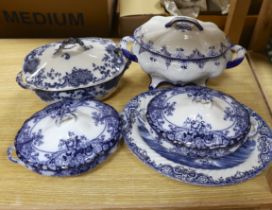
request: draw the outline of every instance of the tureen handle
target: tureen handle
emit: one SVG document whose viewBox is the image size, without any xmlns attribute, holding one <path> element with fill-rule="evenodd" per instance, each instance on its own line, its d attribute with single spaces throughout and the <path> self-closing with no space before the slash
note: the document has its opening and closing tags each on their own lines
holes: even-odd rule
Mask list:
<svg viewBox="0 0 272 210">
<path fill-rule="evenodd" d="M 31 88 L 28 84 L 24 82 L 22 77 L 22 75 L 23 77 L 22 72 L 19 72 L 16 78 L 16 81 L 22 88 L 27 89 L 31 89 Z"/>
<path fill-rule="evenodd" d="M 165 27 L 168 28 L 172 27 L 172 25 L 178 22 L 186 22 L 192 24 L 198 28 L 200 32 L 201 30 L 202 32 L 203 28 L 202 25 L 196 20 L 195 19 L 191 19 L 184 17 L 176 17 L 172 19 L 172 20 L 165 24 Z"/>
<path fill-rule="evenodd" d="M 13 157 L 13 155 L 12 155 L 15 150 L 15 149 L 14 145 L 12 145 L 8 147 L 7 152 L 8 159 L 12 162 L 25 166 L 25 164 L 17 157 Z"/>
<path fill-rule="evenodd" d="M 257 122 L 252 122 L 250 121 L 251 125 L 251 128 L 247 136 L 247 138 L 252 138 L 253 137 L 258 133 L 259 129 L 258 130 L 259 126 L 259 123 Z"/>
<path fill-rule="evenodd" d="M 138 59 L 136 55 L 135 55 L 131 52 L 130 51 L 128 48 L 128 44 L 131 42 L 134 42 L 134 39 L 130 36 L 126 36 L 125 38 L 124 36 L 120 42 L 120 47 L 125 57 L 132 61 L 137 62 L 138 62 Z"/>
<path fill-rule="evenodd" d="M 83 41 L 79 38 L 75 38 L 71 37 L 72 38 L 69 38 L 61 42 L 61 43 L 54 53 L 54 55 L 58 54 L 60 52 L 64 49 L 68 49 L 72 48 L 67 46 L 72 45 L 73 45 L 77 44 L 83 48 L 85 50 L 91 49 L 90 48 L 90 47 L 85 45 Z"/>
<path fill-rule="evenodd" d="M 226 68 L 230 68 L 234 67 L 238 65 L 243 61 L 246 51 L 242 46 L 238 45 L 235 45 L 230 48 L 230 50 L 234 53 L 236 53 L 236 55 L 235 59 L 233 59 L 227 62 L 226 67 Z"/>
</svg>

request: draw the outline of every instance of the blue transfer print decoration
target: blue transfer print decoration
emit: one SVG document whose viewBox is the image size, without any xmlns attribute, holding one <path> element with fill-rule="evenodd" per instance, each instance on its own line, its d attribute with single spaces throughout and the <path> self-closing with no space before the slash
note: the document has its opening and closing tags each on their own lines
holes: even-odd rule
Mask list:
<svg viewBox="0 0 272 210">
<path fill-rule="evenodd" d="M 152 168 L 164 175 L 177 180 L 196 185 L 212 186 L 233 185 L 245 181 L 256 176 L 268 166 L 272 159 L 272 131 L 262 119 L 260 116 L 250 109 L 245 107 L 249 114 L 251 119 L 257 123 L 257 134 L 243 147 L 253 149 L 253 152 L 243 150 L 241 155 L 239 154 L 237 158 L 241 161 L 244 157 L 245 161 L 241 164 L 247 166 L 245 170 L 238 167 L 231 167 L 227 169 L 220 169 L 222 176 L 214 176 L 212 171 L 217 171 L 217 169 L 212 170 L 206 169 L 207 171 L 192 167 L 173 161 L 167 161 L 159 155 L 155 157 L 152 156 L 149 149 L 145 146 L 144 141 L 138 133 L 137 135 L 137 111 L 139 111 L 142 101 L 153 97 L 161 93 L 161 90 L 153 90 L 141 94 L 133 99 L 126 105 L 122 114 L 122 131 L 125 141 L 129 148 L 139 159 Z M 255 161 L 245 157 L 249 152 L 250 157 L 254 154 Z M 231 171 L 230 175 L 226 174 Z"/>
<path fill-rule="evenodd" d="M 88 100 L 77 100 L 75 101 L 67 100 L 65 101 L 56 103 L 48 106 L 44 109 L 34 115 L 26 121 L 16 136 L 15 145 L 17 156 L 26 166 L 28 168 L 40 174 L 54 176 L 67 176 L 79 174 L 95 167 L 99 163 L 108 157 L 108 155 L 116 149 L 120 136 L 120 131 L 121 127 L 118 113 L 111 107 L 96 101 Z M 38 127 L 40 122 L 49 117 L 56 122 L 62 123 L 62 119 L 66 117 L 73 117 L 78 118 L 76 110 L 83 107 L 90 108 L 97 111 L 96 115 L 90 116 L 94 121 L 95 124 L 99 124 L 104 127 L 103 132 L 93 139 L 88 139 L 88 137 L 83 134 L 79 134 L 74 131 L 68 131 L 67 138 L 59 139 L 56 151 L 45 151 L 39 148 L 45 143 L 45 137 L 41 127 L 37 132 L 32 131 L 34 127 Z"/>
<path fill-rule="evenodd" d="M 171 89 L 168 91 L 161 94 L 150 102 L 147 109 L 147 120 L 153 129 L 171 142 L 176 144 L 187 145 L 191 148 L 205 149 L 210 148 L 221 148 L 235 144 L 245 137 L 250 128 L 249 116 L 245 108 L 241 104 L 230 97 L 217 91 L 202 87 L 196 86 L 187 86 L 183 87 L 179 87 Z M 175 102 L 170 102 L 169 100 L 180 94 L 185 94 L 193 101 L 204 103 L 211 103 L 215 98 L 225 102 L 229 105 L 224 111 L 224 120 L 233 123 L 229 127 L 219 130 L 214 129 L 212 125 L 204 121 L 202 115 L 197 114 L 195 120 L 187 117 L 182 125 L 177 125 L 167 120 L 167 117 L 172 116 L 174 111 L 177 107 Z"/>
<path fill-rule="evenodd" d="M 108 96 L 115 90 L 122 75 L 120 75 L 115 78 L 99 85 L 97 85 L 85 88 L 81 88 L 73 90 L 61 91 L 53 91 L 35 90 L 35 92 L 42 100 L 50 103 L 63 100 L 70 99 L 76 99 L 74 100 L 83 99 L 102 99 Z"/>
<path fill-rule="evenodd" d="M 222 157 L 216 158 L 209 158 L 205 157 L 205 158 L 194 157 L 194 158 L 190 157 L 189 150 L 187 156 L 180 154 L 179 150 L 175 149 L 169 150 L 162 146 L 162 142 L 153 139 L 150 135 L 147 130 L 143 125 L 139 125 L 139 131 L 141 136 L 146 143 L 154 150 L 159 154 L 164 157 L 174 162 L 196 168 L 214 170 L 230 168 L 238 165 L 246 161 L 256 146 L 256 142 L 251 140 L 246 141 L 246 142 L 233 153 Z"/>
<path fill-rule="evenodd" d="M 235 151 L 249 139 L 246 137 L 240 142 L 234 145 L 225 148 L 207 149 L 195 149 L 188 147 L 185 145 L 178 145 L 169 143 L 167 140 L 153 130 L 144 119 L 145 112 L 143 111 L 139 112 L 137 116 L 138 123 L 138 127 L 140 134 L 143 139 L 152 149 L 155 148 L 156 152 L 160 153 L 163 157 L 165 153 L 167 156 L 169 152 L 173 158 L 175 155 L 178 159 L 179 156 L 182 160 L 185 157 L 190 160 L 197 159 L 197 162 L 203 162 L 205 159 L 205 162 L 210 162 L 213 160 L 221 158 L 235 152 Z M 162 154 L 160 152 L 162 150 Z M 215 162 L 217 165 L 216 161 Z"/>
<path fill-rule="evenodd" d="M 186 61 L 211 59 L 216 58 L 222 56 L 230 49 L 231 45 L 226 46 L 226 43 L 221 42 L 219 47 L 216 51 L 216 47 L 212 45 L 208 47 L 209 51 L 205 54 L 200 53 L 198 49 L 194 49 L 190 52 L 185 54 L 184 49 L 180 48 L 176 48 L 175 50 L 177 51 L 173 52 L 170 52 L 167 48 L 167 46 L 162 46 L 160 49 L 156 50 L 156 47 L 154 43 L 150 40 L 144 41 L 145 39 L 145 34 L 141 33 L 142 27 L 138 27 L 135 31 L 133 36 L 135 41 L 141 46 L 141 52 L 147 51 L 152 53 L 155 55 L 160 55 L 164 57 L 168 57 L 173 59 Z"/>
<path fill-rule="evenodd" d="M 206 54 L 201 53 L 198 49 L 194 49 L 190 52 L 185 52 L 184 48 L 176 48 L 174 52 L 170 52 L 166 46 L 162 46 L 161 48 L 157 49 L 154 43 L 150 40 L 144 41 L 145 37 L 144 33 L 141 33 L 142 28 L 138 27 L 134 33 L 134 39 L 140 46 L 138 54 L 143 54 L 141 53 L 147 52 L 151 53 L 152 61 L 156 61 L 156 58 L 161 57 L 165 59 L 165 63 L 167 68 L 170 66 L 173 61 L 179 61 L 181 64 L 181 69 L 186 70 L 191 63 L 195 64 L 201 69 L 203 69 L 206 63 L 210 62 L 212 59 L 216 66 L 220 66 L 220 60 L 222 57 L 225 58 L 225 55 L 231 47 L 230 43 L 228 46 L 225 43 L 221 42 L 218 49 L 214 46 L 209 46 Z M 175 24 L 175 28 L 182 31 L 193 29 L 189 24 L 183 23 Z"/>
<path fill-rule="evenodd" d="M 43 46 L 32 51 L 25 59 L 23 71 L 26 75 L 27 84 L 33 88 L 43 90 L 52 90 L 56 91 L 67 90 L 78 88 L 82 88 L 89 85 L 91 86 L 105 82 L 114 78 L 118 76 L 127 68 L 130 63 L 123 55 L 122 51 L 113 44 L 113 42 L 109 40 L 97 38 L 87 39 L 86 40 L 93 44 L 99 44 L 104 50 L 104 54 L 101 55 L 101 60 L 97 60 L 93 61 L 90 58 L 90 62 L 89 66 L 85 67 L 72 66 L 64 71 L 61 69 L 56 69 L 53 67 L 50 69 L 46 69 L 47 65 L 46 67 L 41 66 L 41 57 L 46 49 L 55 47 L 60 43 L 54 43 Z M 68 52 L 62 52 L 59 57 L 63 58 L 62 62 L 72 62 L 73 55 Z M 88 49 L 84 52 L 92 51 L 92 49 L 95 53 L 96 48 L 89 44 Z M 56 54 L 51 56 L 57 56 Z M 32 76 L 28 76 L 29 73 Z"/>
</svg>

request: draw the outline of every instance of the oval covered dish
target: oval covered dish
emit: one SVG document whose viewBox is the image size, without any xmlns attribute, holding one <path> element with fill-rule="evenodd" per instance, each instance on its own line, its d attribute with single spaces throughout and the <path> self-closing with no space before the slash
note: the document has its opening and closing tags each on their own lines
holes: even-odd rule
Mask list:
<svg viewBox="0 0 272 210">
<path fill-rule="evenodd" d="M 177 158 L 180 157 L 192 158 L 197 160 L 202 159 L 215 159 L 223 157 L 228 155 L 234 152 L 240 148 L 240 146 L 244 144 L 250 136 L 249 134 L 243 139 L 235 144 L 225 147 L 221 148 L 207 149 L 202 149 L 189 147 L 184 144 L 177 144 L 168 140 L 168 139 L 157 133 L 149 124 L 146 118 L 146 111 L 140 110 L 137 116 L 138 126 L 139 132 L 145 137 L 143 138 L 150 147 L 156 150 L 160 151 L 162 156 L 169 156 Z M 255 127 L 251 126 L 251 130 Z"/>
<path fill-rule="evenodd" d="M 208 186 L 218 186 L 236 184 L 247 180 L 256 176 L 270 164 L 272 159 L 272 133 L 269 127 L 258 114 L 247 107 L 243 105 L 247 111 L 249 116 L 251 125 L 250 130 L 238 148 L 231 152 L 222 156 L 212 158 L 208 157 L 204 157 L 200 158 L 191 156 L 183 153 L 182 147 L 178 147 L 166 140 L 162 136 L 158 134 L 159 139 L 154 137 L 150 132 L 147 121 L 144 119 L 146 115 L 144 114 L 150 101 L 157 97 L 165 91 L 165 89 L 161 88 L 142 93 L 136 96 L 126 104 L 121 116 L 122 120 L 122 133 L 125 141 L 129 149 L 143 162 L 160 173 L 176 180 L 192 184 Z M 141 112 L 144 115 L 140 116 Z"/>
<path fill-rule="evenodd" d="M 35 114 L 25 122 L 17 134 L 14 147 L 10 147 L 8 151 L 9 160 L 22 165 L 34 171 L 43 175 L 54 176 L 65 176 L 76 175 L 86 171 L 94 167 L 105 159 L 116 149 L 120 136 L 120 122 L 118 113 L 110 106 L 94 100 L 66 100 L 63 102 L 58 102 L 50 105 Z M 15 149 L 17 157 L 12 156 L 12 149 Z"/>
<path fill-rule="evenodd" d="M 31 89 L 35 91 L 40 98 L 46 101 L 51 102 L 57 101 L 63 99 L 70 99 L 91 98 L 100 99 L 106 97 L 116 89 L 120 77 L 129 64 L 129 62 L 123 55 L 121 50 L 117 48 L 114 42 L 108 39 L 96 38 L 71 38 L 60 42 L 52 43 L 45 45 L 33 50 L 25 57 L 23 69 L 17 76 L 17 82 L 24 88 Z"/>
<path fill-rule="evenodd" d="M 171 142 L 178 145 L 186 145 L 187 147 L 201 149 L 207 149 L 224 148 L 238 143 L 244 139 L 250 129 L 250 124 L 249 115 L 246 109 L 237 101 L 231 97 L 218 91 L 203 87 L 197 86 L 184 86 L 170 89 L 153 98 L 148 105 L 146 116 L 148 122 L 153 129 L 159 134 L 163 136 Z"/>
<path fill-rule="evenodd" d="M 133 37 L 124 37 L 121 42 L 121 46 L 126 56 L 134 61 L 138 61 L 141 67 L 152 77 L 151 88 L 155 88 L 160 82 L 169 82 L 175 84 L 184 84 L 192 82 L 203 86 L 208 78 L 218 76 L 226 68 L 230 68 L 235 66 L 242 62 L 245 53 L 245 49 L 238 45 L 232 45 L 228 40 L 225 35 L 214 23 L 201 21 L 193 18 L 182 16 L 169 17 L 155 16 L 134 31 Z M 134 43 L 133 44 L 131 52 L 126 45 L 130 42 Z M 237 56 L 234 58 L 233 54 Z"/>
</svg>

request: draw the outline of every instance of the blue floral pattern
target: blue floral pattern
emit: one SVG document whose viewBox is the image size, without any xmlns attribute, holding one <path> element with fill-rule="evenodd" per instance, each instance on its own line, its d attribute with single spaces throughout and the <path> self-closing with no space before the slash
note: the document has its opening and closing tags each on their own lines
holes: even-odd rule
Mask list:
<svg viewBox="0 0 272 210">
<path fill-rule="evenodd" d="M 220 44 L 217 50 L 215 46 L 209 46 L 208 48 L 208 52 L 205 54 L 201 53 L 198 49 L 193 49 L 191 53 L 184 54 L 185 50 L 182 48 L 177 47 L 174 52 L 171 51 L 167 49 L 167 46 L 163 46 L 159 48 L 154 44 L 151 40 L 145 41 L 145 33 L 142 32 L 142 28 L 140 25 L 135 31 L 133 37 L 135 41 L 139 44 L 141 48 L 140 52 L 148 51 L 149 52 L 153 53 L 153 55 L 157 55 L 161 56 L 166 57 L 172 60 L 188 61 L 199 60 L 212 59 L 217 58 L 222 56 L 230 49 L 231 45 L 230 43 L 222 42 Z"/>
<path fill-rule="evenodd" d="M 81 88 L 73 90 L 63 91 L 46 91 L 37 89 L 35 92 L 43 101 L 50 103 L 68 99 L 76 99 L 74 100 L 83 99 L 93 99 L 100 100 L 104 98 L 109 96 L 117 87 L 119 81 L 122 75 L 120 75 L 111 80 L 102 84 L 89 87 L 85 88 Z"/>
<path fill-rule="evenodd" d="M 206 150 L 208 151 L 198 150 L 200 151 L 195 150 L 185 147 L 174 147 L 170 149 L 164 148 L 161 137 L 159 141 L 151 136 L 146 128 L 142 123 L 138 125 L 139 132 L 142 138 L 148 146 L 162 156 L 176 163 L 183 164 L 195 168 L 214 170 L 230 168 L 238 165 L 243 163 L 250 156 L 256 145 L 256 141 L 249 139 L 242 144 L 235 152 L 230 152 L 230 148 L 226 149 Z M 209 156 L 213 155 L 216 157 L 211 158 L 203 155 L 209 155 Z M 198 157 L 202 155 L 205 157 Z"/>
<path fill-rule="evenodd" d="M 257 134 L 252 141 L 255 141 L 254 151 L 258 153 L 253 157 L 257 159 L 253 161 L 248 159 L 245 160 L 247 167 L 241 170 L 241 167 L 234 167 L 226 170 L 222 169 L 220 171 L 221 176 L 214 176 L 210 170 L 206 171 L 196 168 L 190 167 L 184 164 L 179 164 L 172 161 L 165 161 L 165 159 L 158 155 L 155 157 L 152 156 L 150 150 L 143 143 L 141 138 L 137 132 L 137 122 L 136 118 L 137 112 L 141 107 L 144 100 L 148 100 L 161 93 L 161 90 L 155 90 L 146 92 L 132 99 L 125 107 L 122 116 L 122 131 L 125 141 L 132 152 L 142 161 L 146 164 L 162 174 L 171 178 L 188 183 L 198 185 L 213 186 L 230 185 L 242 182 L 254 177 L 267 167 L 272 159 L 272 134 L 271 130 L 258 114 L 248 108 L 246 108 L 250 115 L 251 119 L 256 121 L 258 125 Z"/>
<path fill-rule="evenodd" d="M 191 63 L 195 63 L 200 69 L 204 68 L 204 65 L 212 59 L 217 66 L 220 65 L 220 60 L 222 57 L 225 58 L 225 53 L 229 50 L 231 46 L 227 46 L 223 43 L 220 44 L 219 52 L 215 50 L 215 46 L 212 46 L 208 47 L 208 51 L 206 55 L 201 53 L 198 49 L 194 49 L 189 55 L 186 55 L 183 48 L 176 48 L 176 50 L 174 53 L 169 51 L 166 46 L 162 46 L 159 50 L 154 50 L 155 47 L 153 42 L 149 40 L 148 42 L 143 42 L 144 35 L 135 36 L 134 34 L 134 37 L 135 41 L 139 44 L 140 48 L 138 53 L 140 54 L 146 52 L 152 53 L 151 54 L 150 58 L 152 61 L 156 61 L 158 56 L 159 57 L 163 57 L 165 59 L 165 63 L 167 68 L 170 66 L 173 61 L 179 61 L 181 64 L 181 69 L 186 70 Z M 138 28 L 136 31 L 137 32 Z"/>
<path fill-rule="evenodd" d="M 226 59 L 226 54 L 232 46 L 228 41 L 221 42 L 218 46 L 208 46 L 205 54 L 201 53 L 198 49 L 194 49 L 189 52 L 182 48 L 178 47 L 173 50 L 168 49 L 167 46 L 158 46 L 152 41 L 145 38 L 145 33 L 143 32 L 142 25 L 135 30 L 133 37 L 135 41 L 139 46 L 139 51 L 135 54 L 141 54 L 145 52 L 149 53 L 150 60 L 156 62 L 158 57 L 162 57 L 165 61 L 166 69 L 170 66 L 172 62 L 180 62 L 180 70 L 187 70 L 192 63 L 197 65 L 199 69 L 203 69 L 206 63 L 210 62 L 212 60 L 215 66 L 221 66 L 222 58 Z M 175 28 L 182 31 L 191 29 L 190 25 L 182 23 L 183 24 L 175 24 Z"/>
<path fill-rule="evenodd" d="M 120 136 L 120 122 L 118 113 L 111 107 L 96 101 L 88 100 L 84 100 L 72 101 L 68 100 L 63 102 L 59 102 L 48 106 L 41 111 L 35 114 L 29 119 L 24 124 L 16 136 L 15 145 L 17 156 L 27 167 L 36 172 L 44 175 L 61 176 L 75 175 L 85 171 L 95 166 L 107 157 L 110 152 L 116 147 Z M 33 128 L 46 117 L 50 116 L 54 120 L 61 120 L 62 118 L 72 116 L 77 117 L 75 113 L 79 107 L 94 107 L 92 108 L 98 110 L 99 114 L 91 116 L 95 123 L 103 125 L 105 128 L 101 134 L 93 139 L 89 139 L 84 135 L 80 135 L 71 131 L 67 133 L 67 138 L 63 139 L 59 139 L 58 147 L 57 151 L 46 151 L 39 149 L 39 146 L 43 145 L 45 139 L 41 130 L 34 132 Z"/>
<path fill-rule="evenodd" d="M 56 69 L 52 67 L 51 69 L 45 69 L 48 67 L 40 67 L 40 56 L 42 56 L 44 51 L 49 48 L 56 47 L 60 43 L 55 43 L 43 46 L 39 48 L 34 50 L 26 57 L 24 66 L 23 71 L 26 76 L 25 80 L 29 86 L 33 89 L 48 90 L 52 91 L 53 90 L 69 90 L 77 88 L 81 88 L 95 85 L 103 83 L 108 81 L 116 77 L 121 74 L 127 68 L 130 63 L 123 55 L 121 50 L 111 41 L 104 39 L 95 38 L 91 39 L 87 39 L 92 43 L 97 43 L 101 44 L 104 48 L 104 54 L 101 58 L 101 63 L 90 62 L 90 64 L 87 68 L 83 68 L 75 66 L 71 66 L 71 69 L 67 69 L 66 72 L 62 72 L 63 70 Z M 71 60 L 71 55 L 65 52 L 59 56 L 65 59 L 62 61 L 64 62 Z M 96 50 L 95 47 L 90 46 L 86 51 L 91 50 Z"/>
<path fill-rule="evenodd" d="M 146 46 L 143 46 L 138 43 L 139 47 L 139 51 L 134 53 L 137 54 L 148 53 L 149 59 L 153 62 L 157 62 L 159 58 L 163 58 L 165 63 L 166 69 L 167 70 L 173 62 L 179 62 L 180 66 L 180 70 L 185 70 L 189 69 L 190 65 L 193 64 L 197 65 L 200 70 L 204 69 L 205 65 L 206 64 L 212 61 L 215 66 L 220 66 L 222 63 L 222 58 L 226 59 L 226 56 L 227 50 L 220 56 L 216 56 L 208 58 L 205 58 L 205 55 L 201 53 L 196 49 L 192 51 L 191 55 L 185 56 L 188 58 L 182 58 L 181 54 L 185 51 L 184 50 L 183 48 L 179 48 L 178 47 L 177 52 L 179 56 L 176 58 L 170 57 L 172 56 L 170 52 L 168 51 L 166 47 L 162 47 L 160 52 L 165 54 L 161 54 L 154 52 L 150 51 L 150 48 L 153 42 L 149 40 L 149 42 L 144 45 Z M 207 53 L 210 55 L 214 55 L 214 54 L 213 50 L 212 50 Z M 198 58 L 199 59 L 195 59 L 198 57 L 202 57 L 202 59 Z M 210 47 L 211 50 L 215 47 Z"/>
<path fill-rule="evenodd" d="M 238 102 L 226 95 L 217 91 L 202 87 L 196 86 L 186 86 L 171 89 L 168 91 L 161 94 L 150 102 L 147 109 L 147 119 L 149 123 L 156 132 L 162 134 L 162 136 L 175 144 L 182 145 L 186 145 L 191 148 L 206 149 L 223 148 L 237 143 L 242 139 L 244 139 L 250 128 L 249 116 L 245 108 Z M 224 121 L 231 122 L 231 125 L 224 129 L 218 130 L 214 129 L 212 125 L 204 121 L 202 116 L 198 113 L 195 119 L 187 118 L 182 125 L 177 125 L 167 120 L 166 117 L 172 116 L 175 109 L 176 109 L 175 102 L 171 103 L 170 104 L 169 99 L 180 94 L 185 94 L 194 101 L 199 101 L 204 103 L 208 103 L 212 101 L 216 98 L 222 100 L 228 104 L 228 106 L 224 111 Z"/>
<path fill-rule="evenodd" d="M 196 162 L 193 164 L 199 164 L 198 168 L 203 165 L 203 162 L 208 164 L 212 164 L 212 167 L 218 167 L 218 162 L 213 160 L 229 155 L 234 152 L 250 138 L 246 137 L 240 142 L 234 145 L 225 148 L 209 149 L 195 149 L 182 145 L 178 145 L 169 143 L 166 139 L 156 133 L 150 126 L 146 121 L 145 116 L 144 118 L 145 112 L 141 110 L 137 117 L 138 123 L 138 127 L 140 134 L 143 139 L 152 149 L 154 148 L 158 153 L 167 158 L 168 157 L 175 158 L 179 158 L 183 161 Z M 226 162 L 219 164 L 224 166 L 232 164 L 237 164 L 242 161 L 245 155 L 249 154 L 249 148 L 246 148 L 244 152 L 240 156 L 239 154 L 232 158 Z M 241 157 L 239 158 L 236 157 Z"/>
<path fill-rule="evenodd" d="M 24 62 L 23 68 L 25 73 L 28 73 L 33 74 L 37 69 L 40 63 L 40 60 L 36 57 L 43 55 L 44 51 L 53 45 L 51 44 L 49 44 L 35 49 L 28 54 L 25 59 Z"/>
</svg>

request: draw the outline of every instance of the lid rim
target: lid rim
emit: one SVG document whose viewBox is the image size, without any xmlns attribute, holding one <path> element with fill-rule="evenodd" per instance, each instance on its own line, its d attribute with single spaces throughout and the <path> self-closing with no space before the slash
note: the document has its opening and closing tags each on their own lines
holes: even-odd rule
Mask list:
<svg viewBox="0 0 272 210">
<path fill-rule="evenodd" d="M 189 59 L 184 58 L 180 58 L 169 56 L 162 54 L 157 51 L 153 51 L 152 48 L 148 48 L 143 45 L 136 37 L 135 39 L 135 35 L 132 37 L 140 47 L 151 53 L 164 58 L 172 60 L 183 61 L 200 61 L 214 59 L 218 58 L 226 54 L 228 50 L 230 50 L 233 45 L 231 44 L 227 47 L 226 48 L 222 53 L 215 56 L 212 56 L 200 58 L 187 58 Z"/>
<path fill-rule="evenodd" d="M 50 92 L 56 92 L 71 91 L 81 89 L 92 87 L 99 85 L 102 85 L 104 83 L 109 82 L 109 81 L 114 79 L 123 74 L 124 72 L 127 68 L 127 64 L 129 64 L 129 61 L 127 61 L 127 62 L 123 69 L 118 74 L 111 78 L 109 78 L 106 80 L 100 82 L 96 84 L 88 84 L 81 87 L 73 87 L 73 86 L 69 88 L 58 89 L 50 88 L 47 89 L 43 88 L 39 88 L 30 83 L 29 84 L 26 80 L 26 85 L 28 85 L 30 90 L 38 90 Z M 17 77 L 20 73 L 24 74 L 23 70 L 17 74 Z"/>
<path fill-rule="evenodd" d="M 48 169 L 43 169 L 43 166 L 46 166 L 46 164 L 37 162 L 34 163 L 36 164 L 40 164 L 40 168 L 39 166 L 35 166 L 23 156 L 20 152 L 20 151 L 15 150 L 17 151 L 15 151 L 18 158 L 27 166 L 35 169 L 39 171 L 42 170 L 50 171 L 51 172 L 55 172 L 69 170 L 76 170 L 76 169 L 86 165 L 90 164 L 89 162 L 85 162 L 80 164 L 79 165 L 65 168 L 61 168 L 60 170 L 55 170 L 47 168 Z M 118 133 L 115 137 L 114 136 L 110 142 L 116 142 L 111 146 L 112 148 L 115 147 L 118 143 L 118 141 L 120 137 L 120 133 Z M 100 157 L 101 155 L 102 154 L 98 154 L 94 156 L 94 159 L 96 159 Z M 16 149 L 16 145 L 15 143 L 15 147 Z M 106 155 L 107 156 L 109 154 L 106 154 Z M 109 151 L 106 152 L 108 153 Z M 105 155 L 104 153 L 103 155 Z M 59 167 L 58 165 L 57 167 Z"/>
<path fill-rule="evenodd" d="M 48 116 L 48 112 L 51 108 L 55 106 L 59 109 L 58 105 L 60 104 L 64 104 L 66 102 L 56 102 L 58 103 L 51 104 L 47 106 L 41 110 L 35 113 L 29 118 L 24 121 L 23 125 L 16 134 L 14 146 L 15 146 L 15 151 L 18 158 L 25 163 L 25 165 L 38 170 L 43 170 L 42 166 L 46 166 L 45 162 L 40 161 L 42 162 L 37 161 L 33 162 L 30 162 L 27 157 L 25 157 L 20 150 L 19 148 L 18 150 L 18 145 L 22 143 L 18 142 L 19 136 L 26 128 L 29 122 L 38 117 L 41 113 L 45 112 Z M 113 145 L 108 147 L 110 148 L 109 149 L 117 145 L 119 138 L 120 140 L 121 130 L 121 124 L 120 117 L 117 111 L 110 105 L 94 100 L 80 100 L 83 101 L 93 101 L 94 103 L 98 103 L 106 107 L 110 110 L 115 118 L 118 119 L 119 123 L 117 125 L 115 129 L 115 135 L 111 136 L 111 137 L 108 141 L 104 142 L 101 143 L 105 144 L 109 144 L 112 143 Z M 68 167 L 64 169 L 61 169 L 60 166 L 56 166 L 57 169 L 55 170 L 47 168 L 48 169 L 44 169 L 48 171 L 55 172 L 59 170 L 59 168 L 61 171 L 64 170 L 75 169 L 81 166 L 81 165 L 85 165 L 89 162 L 85 162 L 76 166 Z M 23 144 L 29 143 L 33 141 L 34 140 L 30 138 L 30 140 L 28 141 L 23 142 Z M 97 153 L 94 157 L 95 159 L 100 156 Z M 80 150 L 81 148 L 80 146 L 76 151 Z M 89 145 L 90 148 L 93 145 Z M 38 166 L 34 166 L 37 164 Z M 39 167 L 40 164 L 41 167 Z"/>
</svg>

